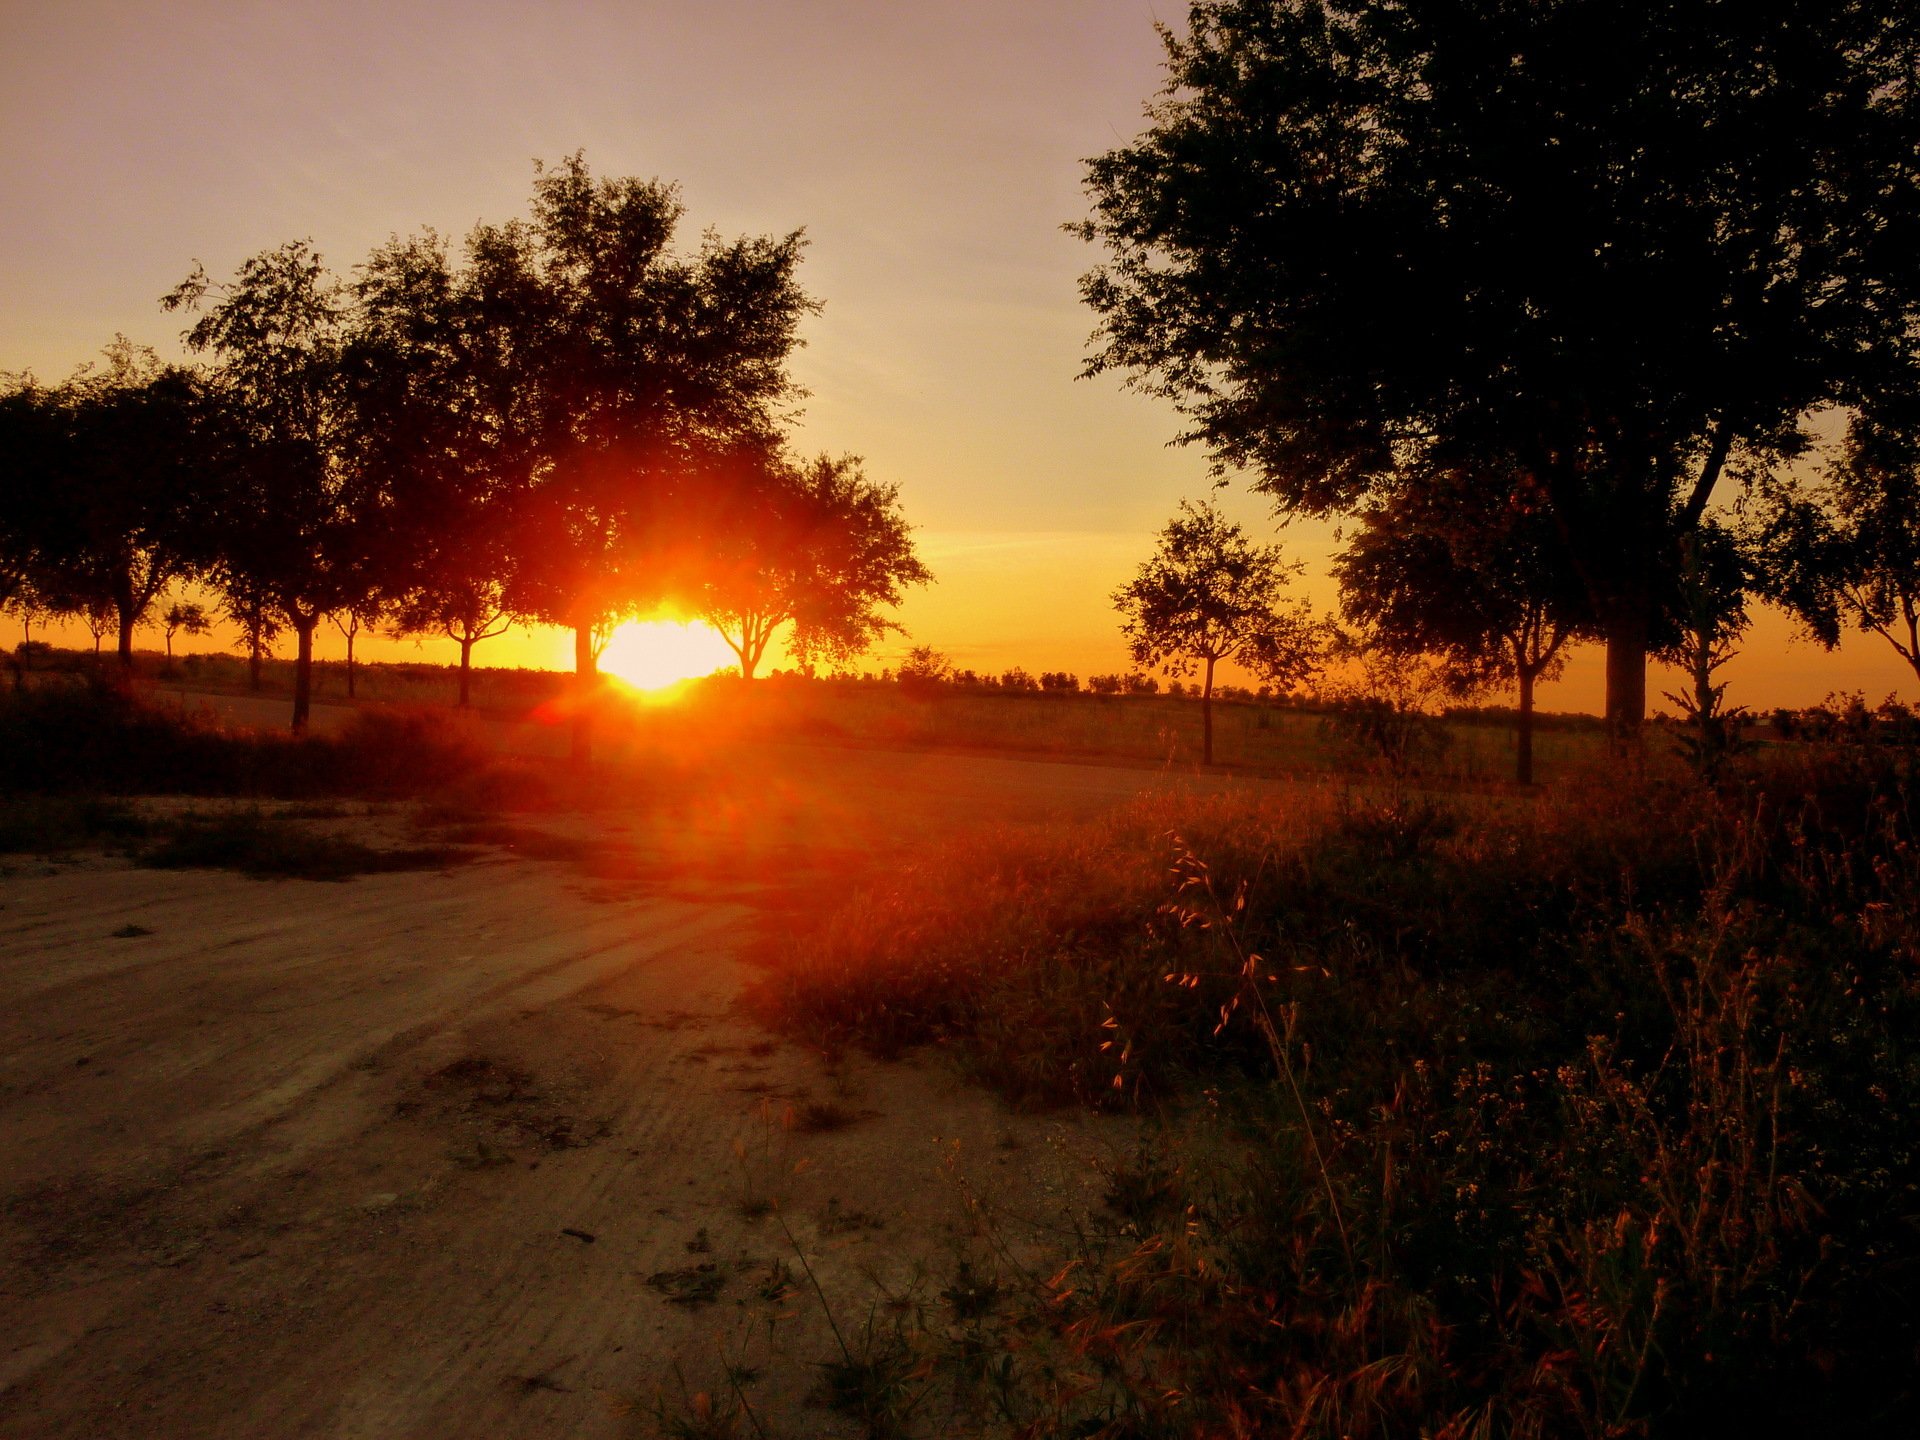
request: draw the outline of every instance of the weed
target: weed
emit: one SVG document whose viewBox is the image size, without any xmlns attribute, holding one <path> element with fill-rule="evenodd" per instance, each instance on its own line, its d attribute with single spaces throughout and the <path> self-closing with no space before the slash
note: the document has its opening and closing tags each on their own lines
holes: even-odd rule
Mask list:
<svg viewBox="0 0 1920 1440">
<path fill-rule="evenodd" d="M 470 860 L 472 851 L 440 846 L 385 849 L 371 847 L 345 837 L 317 833 L 257 808 L 211 816 L 188 814 L 171 824 L 165 837 L 136 853 L 137 863 L 150 868 L 173 869 L 198 868 L 229 869 L 256 879 L 293 878 L 335 882 L 359 875 L 425 869 L 442 869 Z"/>
<path fill-rule="evenodd" d="M 646 1284 L 662 1293 L 670 1304 L 695 1307 L 713 1303 L 725 1287 L 728 1279 L 717 1263 L 709 1261 L 690 1266 L 655 1272 L 647 1277 Z"/>
<path fill-rule="evenodd" d="M 899 1424 L 942 1373 L 1016 1433 L 1198 1436 L 1900 1434 L 1920 1417 L 1920 1322 L 1898 1297 L 1920 1268 L 1911 1217 L 1920 1182 L 1920 859 L 1920 802 L 1900 757 L 1804 750 L 1726 777 L 1718 791 L 1650 781 L 1552 797 L 1523 811 L 1321 795 L 1282 811 L 1243 801 L 1155 803 L 1095 824 L 965 842 L 871 890 L 794 947 L 767 1001 L 777 1017 L 884 1051 L 940 1039 L 1009 1097 L 1166 1104 L 1173 1119 L 1108 1173 L 1115 1229 L 1075 1231 L 1042 1277 L 997 1294 L 968 1269 L 943 1294 L 956 1322 L 943 1337 L 876 1310 L 822 1375 L 833 1403 L 870 1426 Z"/>
<path fill-rule="evenodd" d="M 838 1132 L 858 1124 L 866 1115 L 833 1101 L 805 1101 L 795 1109 L 792 1126 L 795 1131 L 802 1134 L 816 1134 Z"/>
<path fill-rule="evenodd" d="M 878 1217 L 859 1209 L 844 1209 L 837 1197 L 830 1197 L 819 1222 L 820 1235 L 831 1237 L 885 1228 L 885 1222 Z"/>
</svg>

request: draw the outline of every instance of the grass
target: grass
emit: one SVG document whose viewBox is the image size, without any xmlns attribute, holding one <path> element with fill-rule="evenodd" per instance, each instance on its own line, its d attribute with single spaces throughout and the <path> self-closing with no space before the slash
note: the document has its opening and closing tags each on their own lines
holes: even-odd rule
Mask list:
<svg viewBox="0 0 1920 1440">
<path fill-rule="evenodd" d="M 760 1003 L 793 1032 L 891 1052 L 936 1041 L 1015 1102 L 1165 1107 L 1171 1120 L 1110 1175 L 1108 1223 L 1082 1227 L 1051 1264 L 986 1275 L 997 1316 L 943 1347 L 939 1328 L 901 1341 L 959 1399 L 994 1378 L 983 1428 L 1037 1435 L 1535 1436 L 1909 1434 L 1920 1421 L 1920 1325 L 1905 1297 L 1920 1277 L 1920 809 L 1910 753 L 1810 749 L 1771 755 L 1715 792 L 1666 773 L 1518 807 L 1323 791 L 1279 808 L 1235 800 L 1159 802 L 1095 823 L 963 842 L 878 884 L 790 947 Z"/>
<path fill-rule="evenodd" d="M 319 832 L 300 822 L 254 808 L 215 815 L 187 814 L 167 823 L 163 840 L 135 851 L 136 864 L 155 869 L 225 869 L 258 879 L 295 878 L 316 881 L 340 881 L 360 875 L 446 868 L 468 862 L 476 852 L 468 848 L 441 845 L 389 848 L 369 846 L 351 838 Z"/>
<path fill-rule="evenodd" d="M 207 719 L 150 705 L 123 691 L 87 683 L 54 683 L 0 696 L 0 795 L 141 795 L 252 796 L 290 800 L 403 798 L 487 785 L 503 788 L 517 778 L 502 771 L 486 752 L 437 717 L 366 712 L 335 734 L 303 736 L 224 729 Z"/>
</svg>

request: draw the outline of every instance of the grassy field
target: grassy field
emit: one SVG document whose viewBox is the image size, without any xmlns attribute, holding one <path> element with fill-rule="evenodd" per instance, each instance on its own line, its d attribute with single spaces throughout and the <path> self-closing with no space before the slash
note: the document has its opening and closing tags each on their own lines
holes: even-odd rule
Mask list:
<svg viewBox="0 0 1920 1440">
<path fill-rule="evenodd" d="M 671 750 L 687 735 L 745 744 L 764 738 L 829 740 L 855 744 L 998 751 L 1068 759 L 1113 761 L 1180 768 L 1199 764 L 1202 712 L 1194 698 L 993 691 L 950 686 L 916 689 L 886 682 L 777 675 L 746 684 L 724 676 L 687 684 L 669 701 L 638 699 L 612 683 L 606 702 L 623 734 L 654 738 Z M 1228 771 L 1270 774 L 1369 772 L 1398 768 L 1343 725 L 1334 707 L 1235 700 L 1214 703 L 1216 767 Z M 1489 713 L 1433 721 L 1414 767 L 1434 780 L 1475 785 L 1504 783 L 1512 774 L 1515 738 L 1505 716 Z M 383 664 L 358 666 L 354 698 L 362 704 L 426 710 L 450 708 L 457 687 L 454 671 L 435 664 Z M 484 718 L 515 720 L 566 700 L 570 677 L 550 671 L 480 669 L 475 672 L 472 712 Z M 1536 772 L 1543 782 L 1585 773 L 1605 758 L 1603 736 L 1591 718 L 1546 716 L 1536 735 Z M 142 680 L 163 692 L 240 695 L 249 692 L 246 665 L 239 657 L 213 654 L 184 657 L 168 668 L 159 656 L 139 656 Z M 321 661 L 316 667 L 316 702 L 346 699 L 344 665 Z M 270 660 L 264 668 L 262 694 L 291 697 L 291 662 Z M 92 657 L 65 652 L 54 660 L 66 672 L 89 672 Z"/>
</svg>

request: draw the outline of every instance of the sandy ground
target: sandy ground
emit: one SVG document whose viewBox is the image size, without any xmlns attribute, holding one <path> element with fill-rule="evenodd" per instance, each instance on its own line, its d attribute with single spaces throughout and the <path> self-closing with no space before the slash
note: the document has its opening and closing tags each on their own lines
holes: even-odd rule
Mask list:
<svg viewBox="0 0 1920 1440">
<path fill-rule="evenodd" d="M 1148 771 L 798 747 L 765 761 L 752 797 L 662 816 L 619 810 L 528 821 L 582 842 L 587 860 L 544 860 L 496 847 L 466 866 L 327 884 L 140 870 L 106 858 L 14 864 L 0 890 L 0 1437 L 613 1436 L 651 1433 L 658 1394 L 718 1389 L 723 1358 L 759 1373 L 745 1388 L 771 1434 L 853 1433 L 808 1396 L 835 1344 L 798 1260 L 804 1254 L 842 1325 L 860 1323 L 883 1293 L 936 1296 L 971 1241 L 956 1175 L 1022 1211 L 1089 1205 L 1123 1136 L 1113 1121 L 1009 1114 L 933 1055 L 894 1065 L 826 1058 L 760 1030 L 739 1008 L 748 940 L 861 865 L 886 864 L 927 836 L 986 819 L 1029 820 L 1095 812 L 1163 782 Z M 810 1103 L 832 1106 L 847 1128 L 806 1134 L 789 1122 Z M 402 815 L 330 823 L 397 834 Z"/>
</svg>

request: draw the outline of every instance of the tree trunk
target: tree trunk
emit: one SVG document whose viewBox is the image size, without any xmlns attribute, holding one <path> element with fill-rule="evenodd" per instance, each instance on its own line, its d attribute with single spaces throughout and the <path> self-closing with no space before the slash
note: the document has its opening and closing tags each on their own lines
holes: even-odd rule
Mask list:
<svg viewBox="0 0 1920 1440">
<path fill-rule="evenodd" d="M 1615 747 L 1623 748 L 1637 739 L 1646 715 L 1646 669 L 1651 606 L 1644 594 L 1622 598 L 1611 607 L 1605 626 L 1606 722 Z"/>
<path fill-rule="evenodd" d="M 249 649 L 249 691 L 257 692 L 262 689 L 262 647 L 258 627 L 249 627 L 247 634 Z"/>
<path fill-rule="evenodd" d="M 1523 666 L 1518 671 L 1518 706 L 1516 779 L 1521 786 L 1531 786 L 1534 782 L 1534 694 L 1536 675 L 1532 670 Z"/>
<path fill-rule="evenodd" d="M 593 643 L 593 624 L 575 626 L 575 708 L 570 746 L 570 760 L 575 766 L 584 767 L 590 763 L 592 746 L 592 711 L 597 699 L 596 673 L 597 665 Z"/>
<path fill-rule="evenodd" d="M 122 607 L 117 611 L 117 655 L 124 676 L 130 678 L 134 668 L 133 639 L 136 618 L 129 608 Z"/>
<path fill-rule="evenodd" d="M 471 654 L 473 643 L 472 638 L 463 636 L 459 641 L 460 652 L 458 699 L 458 708 L 467 709 L 470 705 Z"/>
<path fill-rule="evenodd" d="M 312 640 L 318 616 L 308 618 L 295 617 L 297 644 L 292 727 L 295 734 L 303 734 L 307 730 L 310 718 L 311 696 Z"/>
<path fill-rule="evenodd" d="M 350 700 L 356 697 L 356 677 L 354 649 L 355 645 L 355 631 L 350 629 L 346 633 L 346 682 L 347 696 Z"/>
<path fill-rule="evenodd" d="M 1211 709 L 1214 676 L 1215 660 L 1210 655 L 1206 661 L 1206 665 L 1202 701 L 1203 727 L 1203 766 L 1210 766 L 1213 762 L 1213 729 Z"/>
</svg>

